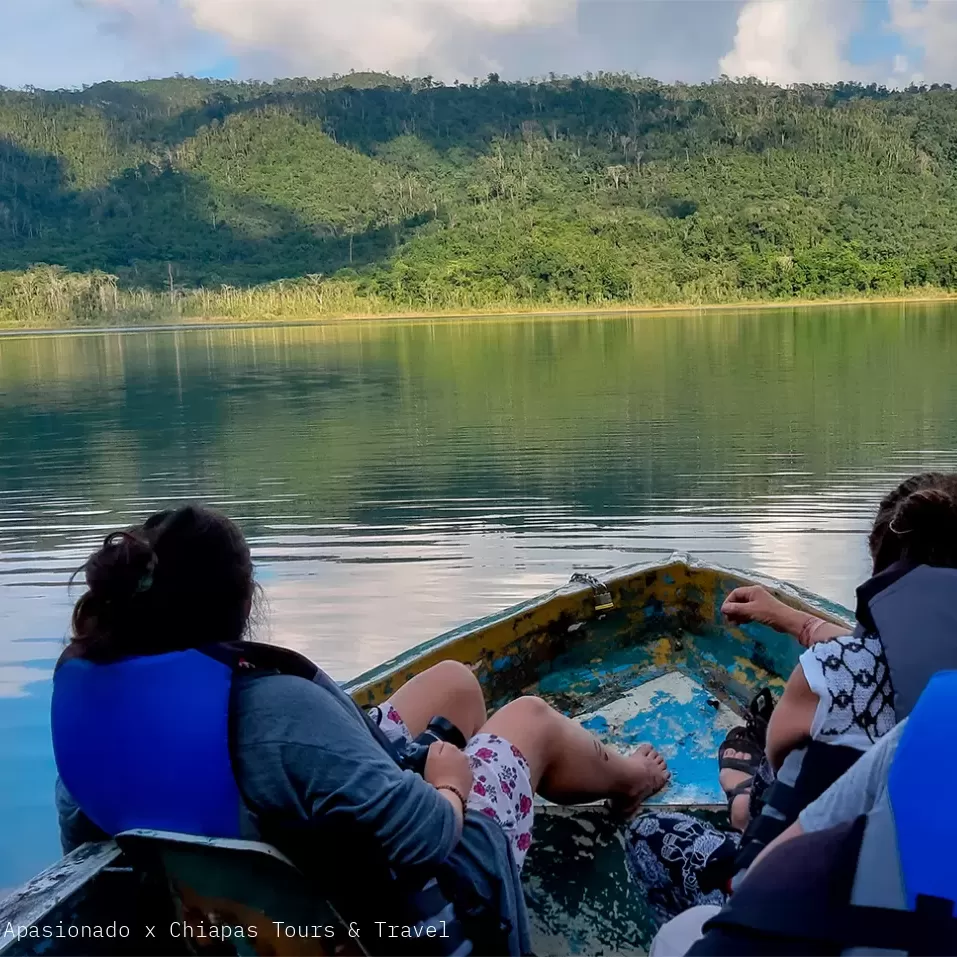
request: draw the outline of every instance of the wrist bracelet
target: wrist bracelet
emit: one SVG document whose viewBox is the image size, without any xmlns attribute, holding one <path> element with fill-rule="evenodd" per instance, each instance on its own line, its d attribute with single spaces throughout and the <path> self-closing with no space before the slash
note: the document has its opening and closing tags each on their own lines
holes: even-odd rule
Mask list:
<svg viewBox="0 0 957 957">
<path fill-rule="evenodd" d="M 827 623 L 825 620 L 817 618 L 813 616 L 808 616 L 801 628 L 798 638 L 798 642 L 804 647 L 809 647 L 812 642 L 814 636 L 820 627 Z"/>
<path fill-rule="evenodd" d="M 435 786 L 436 791 L 447 790 L 455 795 L 460 800 L 462 807 L 463 815 L 466 809 L 466 799 L 458 788 L 452 785 L 446 784 Z"/>
</svg>

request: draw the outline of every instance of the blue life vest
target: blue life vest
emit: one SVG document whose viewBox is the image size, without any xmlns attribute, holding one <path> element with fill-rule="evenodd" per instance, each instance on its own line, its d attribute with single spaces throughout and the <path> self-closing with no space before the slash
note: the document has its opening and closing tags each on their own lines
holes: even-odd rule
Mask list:
<svg viewBox="0 0 957 957">
<path fill-rule="evenodd" d="M 729 954 L 834 954 L 853 947 L 941 955 L 957 954 L 957 827 L 954 802 L 957 785 L 957 671 L 945 671 L 932 677 L 910 714 L 888 774 L 889 815 L 879 804 L 866 815 L 824 831 L 806 833 L 767 855 L 720 913 L 705 925 L 705 936 L 689 949 L 689 955 Z M 904 910 L 887 904 L 886 879 L 897 880 L 904 891 Z"/>
<path fill-rule="evenodd" d="M 249 641 L 235 641 L 157 655 L 131 657 L 108 663 L 94 663 L 66 651 L 55 668 L 51 720 L 55 760 L 64 785 L 86 815 L 102 830 L 112 835 L 131 828 L 159 829 L 212 837 L 239 838 L 243 800 L 232 768 L 230 718 L 232 680 L 236 673 L 284 674 L 302 678 L 341 696 L 339 686 L 310 660 L 290 649 Z M 377 742 L 398 764 L 402 761 L 395 745 L 363 709 L 351 702 Z"/>
<path fill-rule="evenodd" d="M 232 768 L 229 750 L 229 713 L 232 667 L 196 649 L 97 664 L 78 657 L 63 660 L 55 671 L 51 721 L 56 765 L 65 786 L 87 816 L 106 833 L 113 834 L 132 828 L 147 828 L 223 838 L 239 838 L 242 801 Z"/>
<path fill-rule="evenodd" d="M 909 907 L 915 908 L 921 898 L 949 902 L 952 917 L 957 899 L 957 764 L 957 670 L 936 674 L 921 695 L 904 729 L 889 774 L 888 791 L 897 835 L 901 874 Z"/>
</svg>

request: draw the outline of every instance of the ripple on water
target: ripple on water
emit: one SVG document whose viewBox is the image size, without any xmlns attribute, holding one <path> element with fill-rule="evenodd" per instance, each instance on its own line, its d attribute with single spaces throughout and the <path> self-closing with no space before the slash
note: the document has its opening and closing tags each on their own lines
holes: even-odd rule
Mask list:
<svg viewBox="0 0 957 957">
<path fill-rule="evenodd" d="M 348 677 L 427 637 L 560 584 L 576 569 L 604 569 L 685 549 L 726 564 L 753 567 L 848 603 L 867 566 L 864 537 L 878 499 L 905 474 L 928 468 L 957 469 L 957 423 L 951 382 L 957 335 L 954 306 L 899 307 L 602 320 L 303 327 L 10 339 L 0 343 L 0 763 L 8 770 L 0 797 L 0 887 L 14 884 L 56 856 L 48 718 L 50 677 L 78 590 L 68 588 L 69 577 L 107 532 L 174 502 L 210 502 L 240 521 L 247 533 L 268 602 L 268 635 L 315 657 L 337 677 Z"/>
</svg>

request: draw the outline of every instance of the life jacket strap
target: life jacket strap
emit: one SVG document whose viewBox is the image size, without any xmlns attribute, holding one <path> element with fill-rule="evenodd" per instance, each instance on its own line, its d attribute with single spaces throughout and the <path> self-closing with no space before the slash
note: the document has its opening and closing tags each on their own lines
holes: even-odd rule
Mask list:
<svg viewBox="0 0 957 957">
<path fill-rule="evenodd" d="M 744 832 L 735 866 L 738 871 L 750 867 L 760 851 L 798 819 L 800 812 L 823 793 L 861 757 L 861 751 L 845 745 L 833 745 L 820 741 L 811 741 L 805 748 L 797 778 L 792 786 L 778 779 L 768 787 L 763 797 L 764 807 L 774 809 L 780 817 L 766 813 L 755 814 Z"/>
</svg>

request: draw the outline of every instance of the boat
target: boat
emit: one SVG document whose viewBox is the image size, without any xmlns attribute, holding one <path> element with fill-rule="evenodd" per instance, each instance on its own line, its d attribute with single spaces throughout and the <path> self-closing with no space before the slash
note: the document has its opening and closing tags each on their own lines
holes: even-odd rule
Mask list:
<svg viewBox="0 0 957 957">
<path fill-rule="evenodd" d="M 523 694 L 538 694 L 613 746 L 628 751 L 647 739 L 664 754 L 674 775 L 669 788 L 647 800 L 647 806 L 676 809 L 721 821 L 726 802 L 717 782 L 716 750 L 760 687 L 780 691 L 802 651 L 795 640 L 760 625 L 730 626 L 719 613 L 723 600 L 736 586 L 761 583 L 786 604 L 850 626 L 851 612 L 792 585 L 675 553 L 663 563 L 630 565 L 597 577 L 576 573 L 565 586 L 427 641 L 343 685 L 361 706 L 381 703 L 413 675 L 447 658 L 469 664 L 483 686 L 490 711 Z M 0 954 L 226 953 L 247 954 L 363 953 L 361 946 L 290 862 L 268 845 L 142 831 L 76 849 L 0 904 Z M 644 954 L 656 929 L 651 913 L 629 883 L 620 826 L 602 803 L 560 808 L 538 799 L 534 841 L 523 872 L 536 955 Z M 286 934 L 288 927 L 336 928 L 334 938 Z M 229 936 L 245 927 L 258 931 L 240 940 Z M 82 934 L 83 929 L 113 929 L 113 935 Z M 40 934 L 24 934 L 22 928 L 40 928 Z"/>
</svg>

